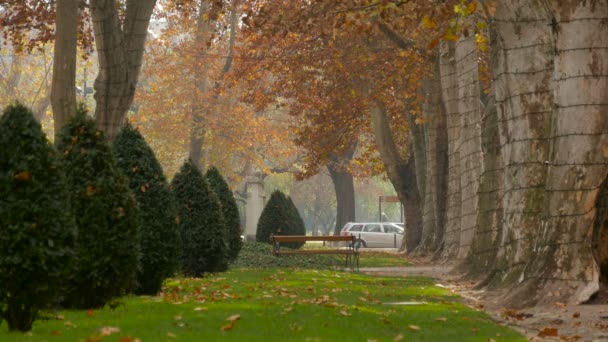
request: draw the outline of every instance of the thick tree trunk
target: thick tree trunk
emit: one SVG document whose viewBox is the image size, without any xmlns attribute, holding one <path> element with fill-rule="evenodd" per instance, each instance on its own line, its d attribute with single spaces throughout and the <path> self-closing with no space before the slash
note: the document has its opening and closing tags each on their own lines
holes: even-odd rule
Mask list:
<svg viewBox="0 0 608 342">
<path fill-rule="evenodd" d="M 569 2 L 553 0 L 551 4 L 553 33 L 555 41 L 555 58 L 553 72 L 553 115 L 548 136 L 550 147 L 547 160 L 543 203 L 543 220 L 536 232 L 537 237 L 531 259 L 523 275 L 522 285 L 511 295 L 523 303 L 566 301 L 572 303 L 584 302 L 599 289 L 600 272 L 607 272 L 597 265 L 605 266 L 607 259 L 595 260 L 594 254 L 605 240 L 597 238 L 608 228 L 596 220 L 602 215 L 602 201 L 599 195 L 608 174 L 608 74 L 608 5 L 605 1 L 591 1 Z M 531 298 L 527 289 L 536 290 L 536 296 Z M 603 257 L 597 252 L 595 257 Z"/>
<path fill-rule="evenodd" d="M 342 227 L 348 222 L 355 222 L 355 200 L 354 183 L 352 175 L 346 170 L 343 167 L 344 161 L 352 159 L 355 149 L 354 144 L 353 148 L 348 150 L 341 156 L 332 153 L 331 158 L 331 162 L 327 167 L 335 189 L 337 205 L 336 223 L 335 225 L 334 234 L 338 235 Z"/>
<path fill-rule="evenodd" d="M 462 37 L 455 44 L 455 54 L 458 89 L 458 110 L 460 118 L 461 133 L 459 146 L 460 156 L 460 175 L 461 203 L 459 244 L 456 262 L 461 263 L 469 251 L 474 234 L 477 229 L 478 195 L 481 170 L 481 129 L 479 73 L 477 48 L 475 36 L 471 35 L 467 37 Z"/>
<path fill-rule="evenodd" d="M 79 0 L 57 0 L 56 5 L 56 27 L 54 49 L 54 59 L 52 79 L 51 99 L 54 121 L 54 127 L 55 135 L 58 135 L 68 119 L 76 113 L 76 69 L 77 37 L 79 17 Z"/>
<path fill-rule="evenodd" d="M 423 91 L 426 97 L 423 107 L 424 132 L 425 162 L 425 169 L 419 171 L 418 164 L 416 170 L 417 176 L 424 174 L 425 185 L 421 188 L 425 191 L 423 198 L 423 223 L 422 240 L 416 251 L 417 254 L 425 255 L 436 251 L 443 236 L 446 194 L 445 183 L 447 172 L 447 131 L 445 125 L 445 115 L 441 101 L 441 89 L 439 63 L 439 57 L 434 57 L 434 75 L 423 81 Z M 417 164 L 419 154 L 415 154 Z"/>
<path fill-rule="evenodd" d="M 502 198 L 503 217 L 501 238 L 498 254 L 498 266 L 494 281 L 500 282 L 502 286 L 513 286 L 521 282 L 526 276 L 525 264 L 531 259 L 534 242 L 539 233 L 539 225 L 541 221 L 546 181 L 546 167 L 544 161 L 548 159 L 548 143 L 553 97 L 551 92 L 552 84 L 553 47 L 550 16 L 543 0 L 519 0 L 517 1 L 499 1 L 495 19 L 499 49 L 497 64 L 494 80 L 502 160 L 504 167 L 504 190 Z M 513 301 L 518 302 L 526 299 L 522 297 Z"/>
<path fill-rule="evenodd" d="M 449 42 L 442 42 L 440 46 L 440 66 L 442 97 L 445 109 L 447 132 L 447 152 L 448 158 L 447 197 L 445 226 L 441 250 L 441 257 L 445 259 L 450 260 L 456 256 L 458 252 L 460 233 L 460 218 L 462 201 L 460 185 L 461 186 L 460 176 L 461 174 L 460 160 L 461 122 L 458 110 L 458 86 L 454 44 Z"/>
<path fill-rule="evenodd" d="M 395 189 L 404 207 L 406 222 L 405 247 L 407 252 L 410 253 L 419 245 L 422 235 L 422 218 L 421 203 L 417 184 L 415 167 L 413 157 L 406 161 L 401 158 L 394 142 L 388 120 L 386 109 L 383 103 L 378 100 L 373 100 L 370 105 L 370 111 L 376 144 L 389 178 Z"/>
<path fill-rule="evenodd" d="M 141 67 L 148 26 L 156 0 L 131 0 L 127 1 L 124 23 L 121 25 L 115 0 L 91 0 L 90 5 L 95 35 L 95 40 L 99 63 L 99 72 L 94 84 L 96 105 L 96 118 L 99 129 L 105 132 L 106 139 L 111 141 L 119 130 L 133 101 L 139 74 Z"/>
</svg>

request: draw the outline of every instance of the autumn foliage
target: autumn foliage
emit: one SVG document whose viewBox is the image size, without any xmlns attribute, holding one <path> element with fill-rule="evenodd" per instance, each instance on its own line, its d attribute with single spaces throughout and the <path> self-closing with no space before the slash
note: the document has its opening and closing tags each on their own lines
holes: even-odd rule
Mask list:
<svg viewBox="0 0 608 342">
<path fill-rule="evenodd" d="M 136 273 L 139 267 L 140 257 L 140 219 L 138 205 L 128 185 L 128 181 L 118 168 L 110 147 L 104 141 L 103 133 L 97 130 L 94 121 L 81 109 L 73 119 L 63 128 L 56 143 L 62 157 L 67 176 L 68 189 L 72 194 L 72 204 L 78 229 L 78 259 L 74 282 L 66 304 L 80 308 L 91 308 L 100 307 L 112 299 L 132 291 L 136 284 Z"/>
<path fill-rule="evenodd" d="M 163 172 L 162 167 L 141 134 L 129 124 L 125 124 L 113 142 L 113 149 L 118 166 L 129 180 L 129 186 L 135 195 L 141 211 L 142 226 L 141 231 L 141 249 L 142 253 L 141 268 L 138 274 L 138 287 L 137 292 L 152 295 L 157 294 L 161 287 L 163 280 L 173 275 L 177 267 L 177 256 L 179 245 L 179 235 L 176 221 L 177 213 L 174 198 Z"/>
<path fill-rule="evenodd" d="M 0 119 L 0 320 L 7 320 L 10 330 L 29 331 L 39 310 L 46 308 L 63 295 L 73 261 L 76 230 L 69 204 L 69 195 L 66 188 L 65 176 L 59 165 L 57 153 L 47 140 L 32 112 L 21 105 L 13 105 L 6 108 Z"/>
<path fill-rule="evenodd" d="M 222 207 L 222 211 L 225 223 L 225 227 L 226 241 L 228 245 L 228 257 L 230 261 L 235 261 L 242 247 L 243 243 L 241 237 L 241 223 L 237 205 L 233 194 L 228 185 L 217 168 L 211 167 L 206 173 L 205 177 L 207 180 L 211 188 L 215 193 L 220 201 Z"/>
<path fill-rule="evenodd" d="M 256 234 L 256 241 L 261 242 L 270 243 L 270 237 L 273 235 L 305 235 L 305 228 L 302 220 L 295 206 L 289 197 L 277 189 L 272 194 L 268 202 L 264 208 L 259 219 Z M 294 248 L 300 248 L 304 242 L 285 243 L 285 247 Z"/>
<path fill-rule="evenodd" d="M 180 234 L 182 247 L 181 256 L 181 270 L 185 275 L 198 277 L 207 272 L 220 272 L 226 270 L 228 263 L 225 233 L 225 225 L 219 200 L 200 171 L 189 159 L 175 176 L 171 184 L 177 201 Z"/>
</svg>

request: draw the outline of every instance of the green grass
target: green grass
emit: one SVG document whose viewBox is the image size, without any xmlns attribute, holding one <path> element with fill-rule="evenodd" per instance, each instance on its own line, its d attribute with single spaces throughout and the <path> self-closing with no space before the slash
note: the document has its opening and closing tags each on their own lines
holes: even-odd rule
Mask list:
<svg viewBox="0 0 608 342">
<path fill-rule="evenodd" d="M 49 319 L 36 321 L 30 334 L 8 333 L 6 324 L 0 326 L 0 341 L 83 341 L 87 340 L 118 341 L 126 337 L 148 341 L 364 341 L 372 340 L 391 341 L 401 335 L 404 341 L 486 341 L 491 338 L 497 341 L 526 341 L 521 335 L 505 327 L 495 324 L 485 313 L 471 309 L 460 303 L 454 294 L 433 285 L 432 279 L 417 277 L 377 277 L 339 271 L 292 268 L 242 268 L 200 279 L 178 278 L 167 281 L 163 295 L 159 297 L 128 297 L 114 310 L 107 308 L 95 311 L 61 311 L 48 314 Z M 420 305 L 388 305 L 383 303 L 421 301 Z M 100 336 L 104 326 L 110 333 L 112 327 L 121 330 L 106 336 Z M 239 319 L 232 322 L 226 319 L 239 314 Z"/>
</svg>

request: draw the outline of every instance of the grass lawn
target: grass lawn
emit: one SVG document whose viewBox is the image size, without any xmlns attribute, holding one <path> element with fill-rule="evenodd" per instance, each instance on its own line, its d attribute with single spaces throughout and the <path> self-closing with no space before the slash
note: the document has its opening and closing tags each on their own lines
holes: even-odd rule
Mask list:
<svg viewBox="0 0 608 342">
<path fill-rule="evenodd" d="M 0 328 L 0 341 L 135 341 L 245 341 L 393 341 L 397 340 L 438 341 L 526 341 L 521 335 L 495 323 L 484 313 L 467 307 L 458 302 L 458 298 L 449 292 L 434 285 L 430 278 L 375 277 L 341 271 L 294 268 L 236 268 L 228 272 L 199 279 L 177 278 L 167 281 L 164 293 L 158 297 L 126 297 L 117 308 L 92 311 L 62 311 L 45 314 L 48 319 L 36 321 L 32 332 L 27 334 L 16 333 L 8 334 L 6 322 Z M 413 305 L 388 305 L 396 302 L 418 302 Z"/>
</svg>

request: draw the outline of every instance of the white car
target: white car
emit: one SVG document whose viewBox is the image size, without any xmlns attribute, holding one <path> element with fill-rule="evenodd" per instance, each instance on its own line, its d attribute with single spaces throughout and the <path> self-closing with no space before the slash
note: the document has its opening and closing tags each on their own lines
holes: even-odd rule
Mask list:
<svg viewBox="0 0 608 342">
<path fill-rule="evenodd" d="M 348 222 L 342 229 L 340 235 L 346 236 L 350 235 L 358 237 L 355 243 L 355 248 L 363 247 L 400 248 L 403 239 L 405 230 L 402 223 L 382 222 L 374 222 L 364 223 Z"/>
</svg>

